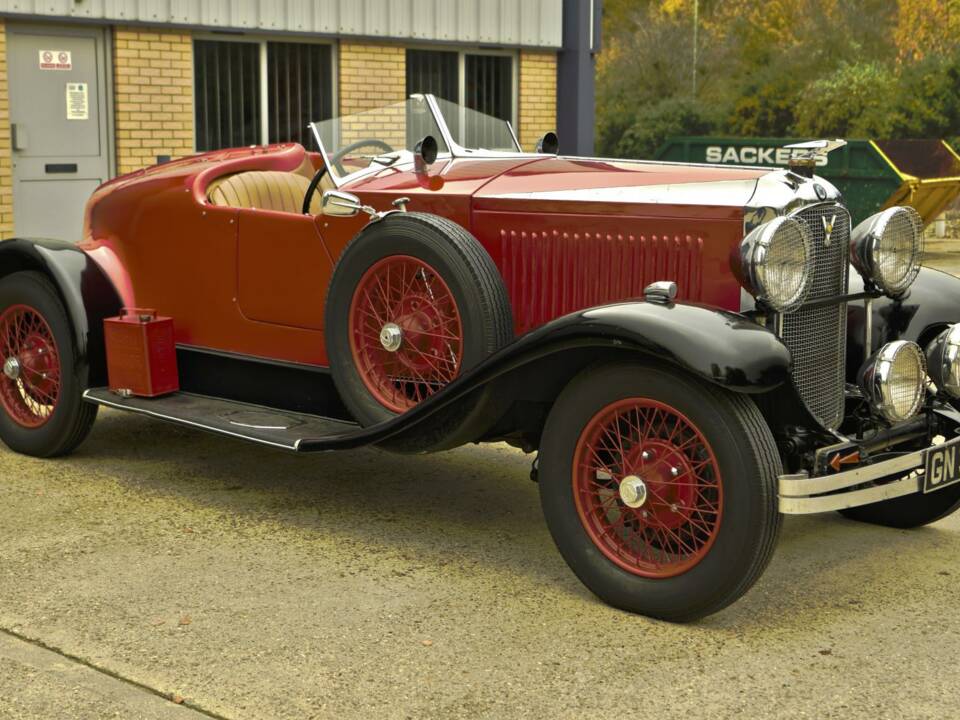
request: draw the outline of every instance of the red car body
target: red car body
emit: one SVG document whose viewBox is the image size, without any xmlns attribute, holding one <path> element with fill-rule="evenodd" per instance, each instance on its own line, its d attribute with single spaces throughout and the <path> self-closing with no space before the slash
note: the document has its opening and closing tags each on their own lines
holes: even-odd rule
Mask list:
<svg viewBox="0 0 960 720">
<path fill-rule="evenodd" d="M 398 197 L 410 197 L 409 209 L 448 217 L 472 232 L 488 251 L 502 273 L 513 308 L 515 333 L 519 335 L 570 312 L 637 296 L 645 285 L 666 277 L 677 278 L 679 299 L 740 311 L 740 285 L 730 269 L 729 255 L 743 237 L 743 204 L 655 203 L 564 198 L 564 194 L 610 189 L 756 180 L 764 171 L 754 169 L 698 167 L 550 157 L 439 160 L 426 175 L 415 172 L 411 162 L 342 187 L 376 208 L 387 208 Z M 323 159 L 297 145 L 279 145 L 209 153 L 147 169 L 105 184 L 90 199 L 81 247 L 92 256 L 121 290 L 128 307 L 150 307 L 177 319 L 177 343 L 319 366 L 328 365 L 322 328 L 327 286 L 339 255 L 365 223 L 365 218 L 344 219 L 210 205 L 206 188 L 219 177 L 251 170 L 293 171 L 306 160 L 317 169 Z"/>
</svg>

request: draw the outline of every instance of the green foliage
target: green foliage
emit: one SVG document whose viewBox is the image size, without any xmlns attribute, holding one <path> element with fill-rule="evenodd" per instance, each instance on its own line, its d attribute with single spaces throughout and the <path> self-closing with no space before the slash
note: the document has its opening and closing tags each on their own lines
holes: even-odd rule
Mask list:
<svg viewBox="0 0 960 720">
<path fill-rule="evenodd" d="M 937 137 L 954 136 L 960 134 L 960 48 L 949 55 L 934 55 L 906 66 L 898 78 L 891 133 L 895 137 Z"/>
<path fill-rule="evenodd" d="M 597 148 L 600 154 L 649 158 L 666 136 L 701 134 L 784 137 L 953 138 L 960 136 L 960 35 L 942 27 L 954 15 L 943 10 L 940 0 L 778 0 L 699 0 L 696 94 L 693 90 L 693 0 L 604 0 L 604 50 L 598 63 Z"/>
<path fill-rule="evenodd" d="M 779 77 L 777 71 L 769 69 L 758 74 L 754 80 L 746 84 L 742 93 L 734 100 L 732 112 L 728 116 L 720 131 L 725 134 L 754 137 L 787 135 L 789 128 L 793 125 L 796 111 L 803 106 L 803 86 L 798 78 L 790 75 Z"/>
<path fill-rule="evenodd" d="M 794 135 L 820 137 L 832 136 L 841 137 L 889 138 L 895 121 L 893 116 L 897 87 L 896 78 L 889 68 L 879 63 L 842 64 L 832 73 L 809 83 L 797 108 L 796 119 L 792 129 Z"/>
<path fill-rule="evenodd" d="M 604 140 L 613 140 L 613 155 L 619 157 L 650 157 L 668 137 L 680 135 L 699 135 L 712 133 L 716 127 L 716 122 L 702 105 L 683 98 L 670 98 L 648 107 L 630 126 L 625 129 L 620 137 Z"/>
</svg>

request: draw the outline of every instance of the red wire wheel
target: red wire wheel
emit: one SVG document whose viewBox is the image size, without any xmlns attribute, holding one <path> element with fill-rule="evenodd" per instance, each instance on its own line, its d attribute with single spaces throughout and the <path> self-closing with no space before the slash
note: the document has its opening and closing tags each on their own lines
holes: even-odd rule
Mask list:
<svg viewBox="0 0 960 720">
<path fill-rule="evenodd" d="M 0 402 L 8 415 L 20 426 L 31 429 L 38 428 L 46 424 L 53 415 L 59 403 L 61 392 L 61 366 L 59 350 L 50 326 L 40 313 L 28 305 L 19 304 L 8 307 L 0 316 L 0 347 L 2 351 L 3 372 L 0 376 Z"/>
<path fill-rule="evenodd" d="M 437 271 L 425 261 L 406 255 L 391 255 L 377 261 L 362 276 L 353 294 L 348 316 L 350 348 L 356 368 L 366 388 L 379 403 L 392 412 L 404 413 L 457 378 L 462 366 L 464 342 L 461 315 L 452 292 Z"/>
<path fill-rule="evenodd" d="M 703 434 L 684 414 L 662 402 L 645 398 L 627 398 L 606 406 L 593 416 L 581 433 L 575 449 L 573 469 L 573 491 L 577 513 L 592 542 L 615 564 L 634 575 L 656 579 L 671 578 L 690 570 L 707 555 L 718 534 L 723 513 L 723 486 L 716 456 Z"/>
</svg>

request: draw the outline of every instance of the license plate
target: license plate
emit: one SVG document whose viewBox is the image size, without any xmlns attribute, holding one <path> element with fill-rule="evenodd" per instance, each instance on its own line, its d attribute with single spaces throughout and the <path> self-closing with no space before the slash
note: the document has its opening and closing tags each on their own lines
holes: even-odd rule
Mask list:
<svg viewBox="0 0 960 720">
<path fill-rule="evenodd" d="M 932 492 L 956 483 L 960 481 L 960 437 L 951 441 L 927 450 L 925 456 L 923 488 L 924 493 Z"/>
</svg>

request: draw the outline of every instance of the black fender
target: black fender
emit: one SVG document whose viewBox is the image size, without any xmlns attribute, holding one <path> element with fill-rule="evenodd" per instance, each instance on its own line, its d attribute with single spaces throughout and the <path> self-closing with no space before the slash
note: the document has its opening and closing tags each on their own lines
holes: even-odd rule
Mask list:
<svg viewBox="0 0 960 720">
<path fill-rule="evenodd" d="M 389 448 L 393 445 L 415 449 L 417 434 L 429 435 L 430 419 L 440 410 L 488 383 L 496 383 L 496 390 L 517 397 L 539 391 L 548 394 L 538 399 L 551 404 L 560 388 L 584 367 L 594 361 L 615 356 L 668 365 L 738 393 L 766 393 L 790 381 L 791 352 L 772 331 L 736 313 L 693 304 L 641 302 L 637 301 L 594 307 L 558 318 L 515 340 L 455 380 L 450 385 L 402 415 L 345 438 L 344 444 L 323 442 L 323 450 L 378 442 Z M 310 441 L 303 441 L 300 449 L 311 450 Z M 493 427 L 501 418 L 489 418 L 489 427 Z"/>
<path fill-rule="evenodd" d="M 122 304 L 116 288 L 97 263 L 74 244 L 58 240 L 15 238 L 0 242 L 0 277 L 21 271 L 37 271 L 47 275 L 59 292 L 72 326 L 74 343 L 73 352 L 79 366 L 87 368 L 87 386 L 107 385 L 106 361 L 102 319 L 118 314 Z"/>
<path fill-rule="evenodd" d="M 960 322 L 960 279 L 941 271 L 926 267 L 922 267 L 914 282 L 903 297 L 894 299 L 884 296 L 872 300 L 872 316 L 873 320 L 871 354 L 885 343 L 900 339 L 915 341 L 923 347 L 941 330 L 951 324 Z M 867 355 L 864 348 L 866 316 L 864 300 L 855 300 L 848 304 L 847 378 L 849 382 L 856 382 L 856 376 Z M 859 274 L 851 268 L 849 283 L 851 293 L 863 292 L 863 281 Z"/>
<path fill-rule="evenodd" d="M 492 358 L 496 364 L 514 367 L 575 347 L 609 348 L 636 351 L 656 361 L 670 364 L 703 379 L 737 392 L 762 393 L 776 388 L 788 379 L 791 363 L 790 352 L 775 334 L 742 315 L 706 306 L 682 303 L 624 302 L 583 310 L 557 319 L 523 336 Z"/>
</svg>

